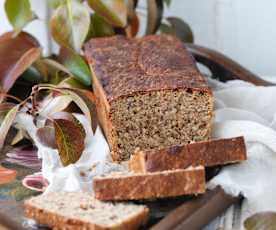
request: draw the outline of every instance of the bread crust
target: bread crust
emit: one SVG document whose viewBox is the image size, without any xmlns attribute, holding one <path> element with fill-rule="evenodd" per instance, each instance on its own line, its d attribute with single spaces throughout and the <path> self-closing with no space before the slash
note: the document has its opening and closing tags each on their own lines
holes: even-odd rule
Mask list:
<svg viewBox="0 0 276 230">
<path fill-rule="evenodd" d="M 159 198 L 172 197 L 190 194 L 200 194 L 205 192 L 205 171 L 203 167 L 198 167 L 193 169 L 168 171 L 155 173 L 139 174 L 133 174 L 121 176 L 110 177 L 95 177 L 93 181 L 93 188 L 97 199 L 105 201 L 108 200 L 114 201 L 119 200 L 131 200 L 152 199 Z"/>
<path fill-rule="evenodd" d="M 133 216 L 126 221 L 114 226 L 110 227 L 106 227 L 96 224 L 88 223 L 81 220 L 74 219 L 70 218 L 39 208 L 32 204 L 27 201 L 24 204 L 24 213 L 26 217 L 33 219 L 39 224 L 45 225 L 57 230 L 114 230 L 134 230 L 139 228 L 139 226 L 146 224 L 148 218 L 149 210 L 148 208 L 144 208 L 143 212 L 139 213 L 135 216 Z"/>
<path fill-rule="evenodd" d="M 118 152 L 118 145 L 116 141 L 116 131 L 111 118 L 111 103 L 121 98 L 139 94 L 144 94 L 153 91 L 190 89 L 188 90 L 199 91 L 210 95 L 209 104 L 213 105 L 213 100 L 212 93 L 205 80 L 198 70 L 193 58 L 186 49 L 181 41 L 172 36 L 166 35 L 157 36 L 155 35 L 146 36 L 142 38 L 128 39 L 121 35 L 117 36 L 91 39 L 85 46 L 85 55 L 93 74 L 93 88 L 97 101 L 97 111 L 99 119 L 111 151 L 113 161 L 120 161 L 121 157 Z M 210 120 L 207 126 L 209 136 L 212 116 L 212 107 L 210 110 Z"/>
<path fill-rule="evenodd" d="M 186 49 L 181 41 L 175 37 L 168 35 L 150 35 L 142 38 L 130 39 L 120 35 L 111 37 L 91 39 L 85 46 L 85 55 L 93 72 L 93 81 L 95 77 L 100 83 L 107 101 L 110 102 L 124 96 L 135 95 L 133 94 L 160 90 L 189 89 L 206 92 L 211 95 L 212 93 L 206 81 L 197 68 L 193 58 Z"/>
<path fill-rule="evenodd" d="M 193 143 L 181 146 L 175 146 L 166 148 L 159 150 L 138 151 L 136 154 L 132 155 L 129 164 L 129 169 L 134 172 L 151 172 L 167 170 L 180 169 L 184 169 L 190 166 L 202 165 L 207 167 L 212 166 L 221 165 L 243 161 L 247 159 L 246 152 L 246 148 L 243 136 L 234 138 L 222 139 Z"/>
</svg>

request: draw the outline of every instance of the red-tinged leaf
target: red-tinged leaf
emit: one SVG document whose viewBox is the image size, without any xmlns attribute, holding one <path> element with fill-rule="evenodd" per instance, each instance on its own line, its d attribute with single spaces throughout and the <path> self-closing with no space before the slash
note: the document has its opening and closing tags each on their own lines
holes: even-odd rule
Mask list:
<svg viewBox="0 0 276 230">
<path fill-rule="evenodd" d="M 122 28 L 126 26 L 127 22 L 127 5 L 126 5 L 124 0 L 88 0 L 88 3 L 93 10 L 98 14 L 104 18 L 107 22 L 116 27 L 120 27 Z"/>
<path fill-rule="evenodd" d="M 63 119 L 54 119 L 55 136 L 58 149 L 58 150 L 62 164 L 65 166 L 72 164 L 78 161 L 84 149 L 85 148 L 84 143 L 85 136 L 83 132 L 83 128 L 80 128 L 81 124 L 75 121 L 75 122 Z"/>
<path fill-rule="evenodd" d="M 147 17 L 147 21 L 146 34 L 154 34 L 158 29 L 161 24 L 163 13 L 163 0 L 148 0 L 147 3 L 147 12 L 148 10 Z"/>
<path fill-rule="evenodd" d="M 59 92 L 60 94 L 69 96 L 75 104 L 79 107 L 86 117 L 90 123 L 91 123 L 93 132 L 95 133 L 98 123 L 97 115 L 96 110 L 96 98 L 94 94 L 91 91 L 87 90 L 78 89 L 72 88 L 65 88 L 59 87 L 52 85 L 42 85 L 42 84 L 38 87 L 41 89 L 47 89 Z"/>
<path fill-rule="evenodd" d="M 2 92 L 8 92 L 20 75 L 26 70 L 40 57 L 41 51 L 37 42 L 32 36 L 23 32 L 13 39 L 12 32 L 11 32 L 5 34 L 0 37 L 0 88 Z"/>
<path fill-rule="evenodd" d="M 11 127 L 13 123 L 17 113 L 19 109 L 19 106 L 15 106 L 7 113 L 4 119 L 1 124 L 0 129 L 0 150 L 1 150 L 4 144 L 4 142 L 9 130 Z"/>
<path fill-rule="evenodd" d="M 38 138 L 41 144 L 43 144 L 43 145 L 51 148 L 56 149 L 57 147 L 55 136 L 55 131 L 53 127 L 49 126 L 44 126 L 46 127 L 39 128 L 36 133 L 36 135 Z"/>
</svg>

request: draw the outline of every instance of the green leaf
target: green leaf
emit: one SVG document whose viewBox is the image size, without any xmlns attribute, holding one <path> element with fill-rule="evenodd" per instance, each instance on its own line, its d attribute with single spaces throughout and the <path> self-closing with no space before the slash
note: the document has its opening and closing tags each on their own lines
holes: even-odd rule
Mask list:
<svg viewBox="0 0 276 230">
<path fill-rule="evenodd" d="M 104 18 L 108 23 L 116 27 L 125 27 L 127 23 L 127 5 L 126 5 L 124 0 L 88 0 L 88 3 L 93 10 L 98 14 Z"/>
<path fill-rule="evenodd" d="M 0 129 L 0 148 L 1 150 L 4 144 L 5 139 L 15 119 L 16 115 L 19 110 L 19 106 L 15 106 L 8 112 L 1 124 Z"/>
<path fill-rule="evenodd" d="M 48 2 L 49 7 L 55 9 L 62 5 L 66 4 L 66 0 L 47 0 Z"/>
<path fill-rule="evenodd" d="M 245 220 L 244 225 L 245 229 L 248 230 L 275 230 L 276 228 L 276 212 L 259 212 L 261 213 L 257 213 L 250 217 Z"/>
<path fill-rule="evenodd" d="M 84 85 L 89 86 L 91 85 L 91 74 L 88 66 L 85 60 L 78 54 L 70 49 L 62 48 L 60 51 L 59 60 L 70 72 L 72 76 L 73 77 Z"/>
<path fill-rule="evenodd" d="M 165 19 L 169 22 L 169 25 L 165 24 L 162 24 L 160 28 L 160 32 L 162 33 L 175 35 L 176 36 L 181 40 L 184 42 L 188 42 L 193 43 L 194 41 L 193 33 L 189 25 L 181 19 L 179 18 L 173 17 L 169 17 Z"/>
<path fill-rule="evenodd" d="M 91 15 L 91 22 L 89 32 L 87 36 L 87 40 L 94 37 L 102 37 L 115 35 L 115 32 L 112 26 L 108 23 L 100 16 L 97 14 L 95 13 Z"/>
<path fill-rule="evenodd" d="M 52 36 L 57 43 L 61 46 L 71 48 L 77 51 L 80 50 L 89 30 L 90 21 L 90 17 L 88 9 L 82 4 L 76 0 L 67 0 L 65 5 L 59 6 L 55 11 L 50 21 L 50 28 Z"/>
<path fill-rule="evenodd" d="M 8 19 L 11 25 L 12 25 L 16 32 L 20 32 L 24 26 L 36 18 L 35 14 L 32 12 L 29 0 L 6 0 L 5 3 L 5 11 Z"/>
<path fill-rule="evenodd" d="M 162 19 L 163 15 L 163 0 L 148 0 L 147 3 L 147 21 L 146 34 L 154 34 L 158 29 L 161 24 Z"/>
<path fill-rule="evenodd" d="M 65 79 L 61 82 L 60 82 L 58 86 L 61 87 L 66 88 L 70 88 L 83 89 L 90 90 L 90 87 L 88 87 L 80 83 L 79 81 L 72 77 L 69 77 Z"/>
<path fill-rule="evenodd" d="M 13 32 L 3 34 L 0 38 L 0 87 L 1 91 L 8 92 L 16 81 L 41 55 L 41 51 L 37 42 L 32 36 L 26 33 L 21 32 L 17 37 L 13 38 Z"/>
<path fill-rule="evenodd" d="M 77 120 L 71 121 L 63 119 L 54 119 L 55 137 L 57 146 L 62 164 L 65 166 L 77 162 L 81 156 L 82 153 L 85 147 L 84 145 L 85 133 L 83 133 L 83 128 L 82 126 Z"/>
</svg>

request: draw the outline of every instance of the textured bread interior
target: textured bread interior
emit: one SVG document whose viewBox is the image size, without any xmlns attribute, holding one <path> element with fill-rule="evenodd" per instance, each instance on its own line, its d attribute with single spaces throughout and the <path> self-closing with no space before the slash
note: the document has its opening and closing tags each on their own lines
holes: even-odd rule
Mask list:
<svg viewBox="0 0 276 230">
<path fill-rule="evenodd" d="M 88 194 L 84 193 L 52 193 L 32 198 L 24 203 L 27 204 L 25 205 L 37 208 L 46 212 L 54 213 L 59 216 L 62 216 L 66 219 L 70 219 L 84 222 L 94 224 L 100 226 L 104 228 L 108 228 L 113 227 L 119 225 L 128 220 L 136 217 L 145 212 L 147 206 L 133 204 L 129 203 L 122 203 L 102 202 L 92 197 Z"/>
<path fill-rule="evenodd" d="M 115 139 L 120 160 L 127 160 L 133 154 L 135 149 L 139 148 L 140 150 L 157 149 L 169 146 L 185 144 L 197 141 L 201 141 L 208 140 L 210 132 L 210 124 L 212 116 L 212 98 L 208 92 L 186 88 L 188 89 L 167 90 L 147 92 L 121 98 L 111 103 L 111 117 L 115 132 Z"/>
</svg>

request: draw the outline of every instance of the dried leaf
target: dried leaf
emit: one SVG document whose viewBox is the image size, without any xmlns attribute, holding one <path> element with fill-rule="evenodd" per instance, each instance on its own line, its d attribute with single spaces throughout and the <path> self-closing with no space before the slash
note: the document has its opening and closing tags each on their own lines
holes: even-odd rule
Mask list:
<svg viewBox="0 0 276 230">
<path fill-rule="evenodd" d="M 1 124 L 0 129 L 0 150 L 1 150 L 4 144 L 4 142 L 9 130 L 11 127 L 15 119 L 17 113 L 19 109 L 19 106 L 15 106 L 8 112 Z"/>
<path fill-rule="evenodd" d="M 275 230 L 276 228 L 276 212 L 259 212 L 261 213 L 257 213 L 250 217 L 245 220 L 244 225 L 245 229 L 248 230 Z"/>
<path fill-rule="evenodd" d="M 95 13 L 91 15 L 91 20 L 90 27 L 86 40 L 89 40 L 90 38 L 97 37 L 102 37 L 115 35 L 115 32 L 112 26 L 108 23 L 102 17 Z"/>
<path fill-rule="evenodd" d="M 3 92 L 8 92 L 20 75 L 26 70 L 40 57 L 41 51 L 37 42 L 32 36 L 28 34 L 23 32 L 19 34 L 16 38 L 12 38 L 12 33 L 10 32 L 5 34 L 0 37 L 0 87 Z"/>
<path fill-rule="evenodd" d="M 26 24 L 27 24 L 33 20 L 36 19 L 36 15 L 34 13 L 31 9 L 30 3 L 29 0 L 19 0 L 21 1 L 15 0 L 6 0 L 5 3 L 5 11 L 9 21 L 12 26 L 17 33 L 21 31 L 24 26 L 25 28 Z"/>
<path fill-rule="evenodd" d="M 60 51 L 59 57 L 59 61 L 70 71 L 72 77 L 79 81 L 84 85 L 86 86 L 90 86 L 91 84 L 91 74 L 88 66 L 84 59 L 78 54 L 70 49 L 62 48 Z"/>
<path fill-rule="evenodd" d="M 147 0 L 147 12 L 148 10 L 147 17 L 147 21 L 146 34 L 154 34 L 158 29 L 161 24 L 163 13 L 163 0 Z"/>
<path fill-rule="evenodd" d="M 163 24 L 161 25 L 160 30 L 162 33 L 175 35 L 176 36 L 184 42 L 188 42 L 193 43 L 194 39 L 192 31 L 189 25 L 181 19 L 179 18 L 173 17 L 169 17 L 165 19 L 169 22 L 169 25 Z"/>
<path fill-rule="evenodd" d="M 127 5 L 126 5 L 124 0 L 88 0 L 88 3 L 93 10 L 98 14 L 104 18 L 108 23 L 116 27 L 125 27 L 127 23 Z"/>
<path fill-rule="evenodd" d="M 42 144 L 47 147 L 49 147 L 55 149 L 57 148 L 55 137 L 55 131 L 53 127 L 49 126 L 44 126 L 46 127 L 39 128 L 36 133 L 36 135 L 38 138 L 41 144 Z"/>
<path fill-rule="evenodd" d="M 55 41 L 61 46 L 67 47 L 79 51 L 87 35 L 89 29 L 90 21 L 90 16 L 87 8 L 78 1 L 76 0 L 68 0 L 66 4 L 58 7 L 55 11 L 50 21 L 50 25 L 51 33 Z"/>
<path fill-rule="evenodd" d="M 85 136 L 83 132 L 83 128 L 80 128 L 81 124 L 75 120 L 74 122 L 72 121 L 67 120 L 63 119 L 54 119 L 55 136 L 58 149 L 61 161 L 64 166 L 77 162 L 79 158 L 80 158 L 85 146 L 84 147 L 84 142 Z"/>
</svg>

